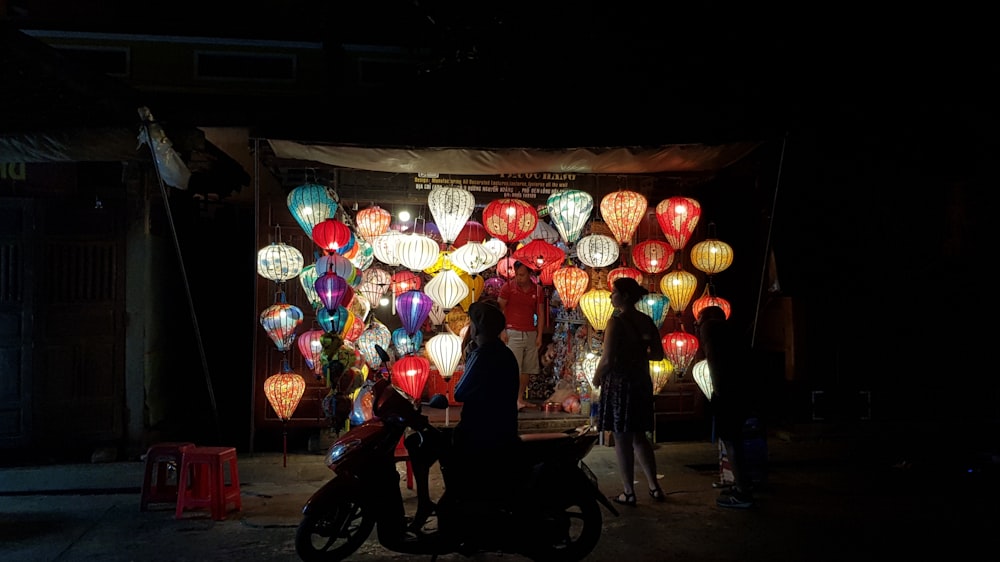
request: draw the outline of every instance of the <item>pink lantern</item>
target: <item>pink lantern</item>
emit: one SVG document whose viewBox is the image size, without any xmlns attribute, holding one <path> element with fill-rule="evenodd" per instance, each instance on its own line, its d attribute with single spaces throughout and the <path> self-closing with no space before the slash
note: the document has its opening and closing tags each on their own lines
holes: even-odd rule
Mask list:
<svg viewBox="0 0 1000 562">
<path fill-rule="evenodd" d="M 304 358 L 308 367 L 316 374 L 320 374 L 322 370 L 321 356 L 323 351 L 323 347 L 320 338 L 326 333 L 322 330 L 312 329 L 301 334 L 297 339 L 297 346 Z"/>
</svg>

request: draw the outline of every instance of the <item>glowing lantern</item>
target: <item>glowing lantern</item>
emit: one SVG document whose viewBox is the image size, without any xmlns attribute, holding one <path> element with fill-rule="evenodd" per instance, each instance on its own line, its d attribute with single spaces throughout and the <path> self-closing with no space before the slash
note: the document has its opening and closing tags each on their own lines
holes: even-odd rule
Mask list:
<svg viewBox="0 0 1000 562">
<path fill-rule="evenodd" d="M 348 309 L 349 312 L 348 317 L 343 328 L 340 333 L 342 339 L 346 342 L 354 342 L 358 339 L 365 328 L 364 321 L 355 314 L 352 310 Z"/>
<path fill-rule="evenodd" d="M 413 290 L 419 290 L 422 285 L 421 277 L 412 271 L 400 271 L 392 274 L 390 284 L 395 298 L 405 292 Z"/>
<path fill-rule="evenodd" d="M 306 385 L 305 381 L 299 374 L 284 370 L 267 378 L 264 383 L 264 392 L 268 401 L 283 424 L 290 419 L 298 405 L 304 393 Z M 283 432 L 283 464 L 287 467 L 287 434 Z"/>
<path fill-rule="evenodd" d="M 728 244 L 720 240 L 712 238 L 701 241 L 693 246 L 690 251 L 690 260 L 692 265 L 697 269 L 709 275 L 715 274 L 725 270 L 732 264 L 734 256 L 732 247 Z"/>
<path fill-rule="evenodd" d="M 337 309 L 331 312 L 327 309 L 323 309 L 331 313 L 329 315 L 331 326 L 330 332 L 338 334 L 342 334 L 347 326 L 353 321 L 354 317 L 353 313 L 350 310 L 343 306 L 339 306 Z"/>
<path fill-rule="evenodd" d="M 644 196 L 636 192 L 628 190 L 620 190 L 609 194 L 602 198 L 600 205 L 601 214 L 611 230 L 613 235 L 619 244 L 628 244 L 645 215 L 647 207 L 647 201 Z"/>
<path fill-rule="evenodd" d="M 446 313 L 443 308 L 436 303 L 434 303 L 428 316 L 433 325 L 437 326 L 443 323 L 445 318 Z"/>
<path fill-rule="evenodd" d="M 693 335 L 683 331 L 677 331 L 666 334 L 662 337 L 661 342 L 666 356 L 675 367 L 674 371 L 679 377 L 683 377 L 683 373 L 695 356 L 699 348 L 699 343 L 697 338 Z"/>
<path fill-rule="evenodd" d="M 374 260 L 374 252 L 372 244 L 364 239 L 358 239 L 356 242 L 357 252 L 351 257 L 345 255 L 358 270 L 366 270 L 370 267 Z"/>
<path fill-rule="evenodd" d="M 559 232 L 545 221 L 539 220 L 536 225 L 535 229 L 529 233 L 527 237 L 522 240 L 524 242 L 529 242 L 533 240 L 543 240 L 552 244 L 554 244 L 560 241 L 560 236 Z"/>
<path fill-rule="evenodd" d="M 667 243 L 661 240 L 646 240 L 633 246 L 632 253 L 633 261 L 637 268 L 648 274 L 655 274 L 664 271 L 672 264 L 675 252 L 673 248 Z"/>
<path fill-rule="evenodd" d="M 469 292 L 469 288 L 456 272 L 450 269 L 443 269 L 429 280 L 423 290 L 426 295 L 430 297 L 432 301 L 440 306 L 447 312 L 468 296 Z"/>
<path fill-rule="evenodd" d="M 692 368 L 693 377 L 698 386 L 708 400 L 711 400 L 714 393 L 714 386 L 711 379 L 710 369 L 706 360 L 703 359 L 695 363 L 695 364 Z"/>
<path fill-rule="evenodd" d="M 497 256 L 485 247 L 482 243 L 476 242 L 469 242 L 456 249 L 450 257 L 453 263 L 464 272 L 474 275 L 479 273 L 495 265 L 498 260 Z"/>
<path fill-rule="evenodd" d="M 584 293 L 579 300 L 579 305 L 585 316 L 596 331 L 603 331 L 606 327 L 607 322 L 614 311 L 610 298 L 611 292 L 604 289 L 593 289 Z"/>
<path fill-rule="evenodd" d="M 445 321 L 447 329 L 452 333 L 460 336 L 463 329 L 469 324 L 470 320 L 466 311 L 460 308 L 455 308 L 446 314 Z"/>
<path fill-rule="evenodd" d="M 505 243 L 511 243 L 521 240 L 533 232 L 539 222 L 537 212 L 530 204 L 523 200 L 510 198 L 502 198 L 491 201 L 483 210 L 483 226 L 488 233 Z"/>
<path fill-rule="evenodd" d="M 327 253 L 339 252 L 352 242 L 353 234 L 349 227 L 340 221 L 332 218 L 323 221 L 316 225 L 312 232 L 312 238 L 315 243 Z"/>
<path fill-rule="evenodd" d="M 440 233 L 443 243 L 449 243 L 454 241 L 461 230 L 466 224 L 475 207 L 475 199 L 472 193 L 460 187 L 442 186 L 433 187 L 428 196 L 428 206 Z"/>
<path fill-rule="evenodd" d="M 376 370 L 380 368 L 382 364 L 381 358 L 378 354 L 375 345 L 387 350 L 391 343 L 391 333 L 386 326 L 376 321 L 361 333 L 357 340 L 356 344 L 364 359 L 369 368 Z"/>
<path fill-rule="evenodd" d="M 380 235 L 385 233 L 388 229 L 392 218 L 391 213 L 377 205 L 374 205 L 358 212 L 355 218 L 356 231 L 364 238 L 369 241 Z"/>
<path fill-rule="evenodd" d="M 483 292 L 491 296 L 495 297 L 499 295 L 499 292 L 503 285 L 506 281 L 503 277 L 497 276 L 485 280 L 484 283 Z"/>
<path fill-rule="evenodd" d="M 676 269 L 669 272 L 662 277 L 660 281 L 660 286 L 661 292 L 669 298 L 670 307 L 679 314 L 682 313 L 689 303 L 697 287 L 697 278 L 692 274 L 682 269 Z"/>
<path fill-rule="evenodd" d="M 397 231 L 391 230 L 375 237 L 371 242 L 375 259 L 389 266 L 395 266 L 400 264 L 400 259 L 396 251 L 396 247 L 403 234 Z"/>
<path fill-rule="evenodd" d="M 512 256 L 515 260 L 520 262 L 532 269 L 539 270 L 549 264 L 560 263 L 565 259 L 565 252 L 552 244 L 541 240 L 533 240 L 514 252 Z"/>
<path fill-rule="evenodd" d="M 650 376 L 652 380 L 653 390 L 654 394 L 660 393 L 674 371 L 674 367 L 668 358 L 664 357 L 661 361 L 649 361 Z"/>
<path fill-rule="evenodd" d="M 593 207 L 593 197 L 582 190 L 566 190 L 550 195 L 547 201 L 548 211 L 554 225 L 563 241 L 568 244 L 576 242 L 590 218 Z"/>
<path fill-rule="evenodd" d="M 399 295 L 395 300 L 397 313 L 407 334 L 412 335 L 420 330 L 420 328 L 426 319 L 433 304 L 432 298 L 417 290 L 409 290 Z"/>
<path fill-rule="evenodd" d="M 351 286 L 355 286 L 360 285 L 363 275 L 354 265 L 351 261 L 336 253 L 322 256 L 317 260 L 316 265 L 317 272 L 321 274 L 331 272 L 341 277 Z"/>
<path fill-rule="evenodd" d="M 657 293 L 647 293 L 636 302 L 635 308 L 647 315 L 653 320 L 657 328 L 661 328 L 669 310 L 669 304 L 670 300 L 667 296 Z"/>
<path fill-rule="evenodd" d="M 332 313 L 321 306 L 316 312 L 317 318 L 317 322 L 325 332 L 333 333 L 334 332 L 333 328 Z"/>
<path fill-rule="evenodd" d="M 424 269 L 422 273 L 434 274 L 445 268 L 448 268 L 461 273 L 461 268 L 459 267 L 453 262 L 452 257 L 453 251 L 449 250 L 439 251 L 438 255 L 434 263 L 430 266 Z"/>
<path fill-rule="evenodd" d="M 362 323 L 366 320 L 371 308 L 370 300 L 361 292 L 352 293 L 352 299 L 348 302 L 347 307 Z"/>
<path fill-rule="evenodd" d="M 481 223 L 471 220 L 466 222 L 465 226 L 461 229 L 454 241 L 453 245 L 456 249 L 461 247 L 470 242 L 483 243 L 489 238 L 489 234 Z"/>
<path fill-rule="evenodd" d="M 400 356 L 416 353 L 421 347 L 423 340 L 423 333 L 419 330 L 412 334 L 408 334 L 404 328 L 398 328 L 392 332 L 392 342 L 397 351 Z"/>
<path fill-rule="evenodd" d="M 658 222 L 672 248 L 677 252 L 685 246 L 696 226 L 701 214 L 701 205 L 695 200 L 690 198 L 676 196 L 664 200 L 659 203 L 655 210 Z"/>
<path fill-rule="evenodd" d="M 331 194 L 331 189 L 325 186 L 317 184 L 305 184 L 292 189 L 289 193 L 286 201 L 289 211 L 306 234 L 311 237 L 314 227 L 321 222 L 329 218 L 333 218 L 338 207 L 338 204 Z"/>
<path fill-rule="evenodd" d="M 397 243 L 396 252 L 401 264 L 414 271 L 421 271 L 429 267 L 434 264 L 438 257 L 440 250 L 438 243 L 426 236 L 417 234 L 403 235 Z"/>
<path fill-rule="evenodd" d="M 507 255 L 508 249 L 507 244 L 497 238 L 491 238 L 483 243 L 483 246 L 495 256 L 498 261 L 500 259 Z"/>
<path fill-rule="evenodd" d="M 303 320 L 303 313 L 298 307 L 285 303 L 275 303 L 264 310 L 261 314 L 259 319 L 262 326 L 279 351 L 289 351 L 296 336 L 295 329 Z"/>
<path fill-rule="evenodd" d="M 388 272 L 380 268 L 371 268 L 364 271 L 362 277 L 363 281 L 358 290 L 366 297 L 369 302 L 373 304 L 378 303 L 380 299 L 390 287 L 391 277 Z"/>
<path fill-rule="evenodd" d="M 308 367 L 317 374 L 321 373 L 322 365 L 320 360 L 323 349 L 320 339 L 324 332 L 321 330 L 312 329 L 303 333 L 297 338 L 297 346 L 300 352 L 303 356 Z"/>
<path fill-rule="evenodd" d="M 697 319 L 703 309 L 709 306 L 719 306 L 723 311 L 727 320 L 731 312 L 731 304 L 725 299 L 711 294 L 707 285 L 702 296 L 691 303 L 693 316 Z"/>
<path fill-rule="evenodd" d="M 508 279 L 513 278 L 516 273 L 515 268 L 515 263 L 517 260 L 512 256 L 497 260 L 496 271 L 501 278 Z"/>
<path fill-rule="evenodd" d="M 540 271 L 538 282 L 542 285 L 548 286 L 552 286 L 554 282 L 553 276 L 555 272 L 561 267 L 561 263 L 557 262 L 556 263 L 546 264 Z"/>
<path fill-rule="evenodd" d="M 473 276 L 463 273 L 458 274 L 463 283 L 465 283 L 469 290 L 467 296 L 461 300 L 459 304 L 463 309 L 468 310 L 469 306 L 479 298 L 484 291 L 485 280 L 480 276 Z"/>
<path fill-rule="evenodd" d="M 614 263 L 619 258 L 619 247 L 615 240 L 610 237 L 599 234 L 592 234 L 584 237 L 579 240 L 576 245 L 577 256 L 583 264 L 591 267 L 598 268 L 605 267 Z"/>
<path fill-rule="evenodd" d="M 571 309 L 577 306 L 580 298 L 586 289 L 589 283 L 589 275 L 582 269 L 572 266 L 568 266 L 560 268 L 553 273 L 553 283 L 565 308 Z"/>
<path fill-rule="evenodd" d="M 421 397 L 430 369 L 430 363 L 426 358 L 415 355 L 410 355 L 397 360 L 393 367 L 392 383 L 397 387 L 402 390 L 412 398 L 417 400 Z"/>
<path fill-rule="evenodd" d="M 258 251 L 257 272 L 265 278 L 280 284 L 298 276 L 302 271 L 304 262 L 302 253 L 292 246 L 282 243 L 272 243 Z"/>
<path fill-rule="evenodd" d="M 318 296 L 324 308 L 332 312 L 336 310 L 343 302 L 348 292 L 349 287 L 346 281 L 334 272 L 327 272 L 318 278 L 314 286 Z"/>
<path fill-rule="evenodd" d="M 446 332 L 442 332 L 437 334 L 428 340 L 426 347 L 429 357 L 436 367 L 441 377 L 446 381 L 450 379 L 458 365 L 462 355 L 462 340 L 459 336 Z"/>
<path fill-rule="evenodd" d="M 607 277 L 607 282 L 610 287 L 618 278 L 625 277 L 633 279 L 640 285 L 642 285 L 644 278 L 640 270 L 630 267 L 618 267 L 608 272 Z"/>
</svg>

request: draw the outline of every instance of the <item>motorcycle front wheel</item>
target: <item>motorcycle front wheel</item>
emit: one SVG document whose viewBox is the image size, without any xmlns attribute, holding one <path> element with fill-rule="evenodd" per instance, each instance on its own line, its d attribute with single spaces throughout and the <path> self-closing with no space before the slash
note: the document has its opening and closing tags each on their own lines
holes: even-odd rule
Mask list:
<svg viewBox="0 0 1000 562">
<path fill-rule="evenodd" d="M 297 554 L 304 562 L 332 562 L 342 560 L 356 551 L 367 539 L 375 526 L 375 518 L 367 514 L 367 510 L 357 501 L 344 497 L 306 515 L 296 529 L 295 544 Z"/>
<path fill-rule="evenodd" d="M 541 516 L 541 521 L 537 528 L 540 532 L 532 543 L 530 557 L 534 560 L 542 561 L 575 562 L 584 559 L 596 546 L 601 536 L 603 521 L 599 505 L 595 498 L 583 496 L 572 500 L 561 509 L 548 509 Z"/>
</svg>

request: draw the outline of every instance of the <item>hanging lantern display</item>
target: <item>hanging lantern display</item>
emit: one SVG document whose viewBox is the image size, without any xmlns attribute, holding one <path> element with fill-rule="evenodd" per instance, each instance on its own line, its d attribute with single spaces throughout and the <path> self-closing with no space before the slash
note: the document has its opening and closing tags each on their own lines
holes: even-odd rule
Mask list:
<svg viewBox="0 0 1000 562">
<path fill-rule="evenodd" d="M 483 210 L 483 226 L 488 233 L 505 243 L 512 243 L 523 239 L 534 231 L 539 221 L 537 212 L 533 206 L 523 200 L 514 198 L 502 198 L 491 201 Z"/>
<path fill-rule="evenodd" d="M 370 326 L 363 331 L 357 340 L 356 344 L 363 357 L 365 362 L 370 369 L 377 370 L 381 367 L 382 363 L 381 357 L 377 354 L 376 345 L 384 349 L 388 349 L 392 342 L 391 333 L 385 325 L 375 320 Z"/>
<path fill-rule="evenodd" d="M 409 355 L 396 361 L 393 367 L 393 372 L 392 383 L 416 401 L 421 397 L 430 369 L 430 363 L 426 358 L 416 355 Z"/>
<path fill-rule="evenodd" d="M 565 258 L 565 252 L 552 244 L 541 240 L 533 240 L 512 253 L 514 260 L 519 261 L 530 268 L 537 271 L 550 264 L 561 263 Z"/>
<path fill-rule="evenodd" d="M 432 299 L 421 291 L 415 290 L 409 290 L 399 295 L 395 300 L 395 304 L 397 313 L 407 334 L 412 335 L 419 331 L 427 317 L 433 304 Z"/>
<path fill-rule="evenodd" d="M 418 234 L 409 234 L 401 237 L 397 243 L 396 252 L 401 264 L 413 271 L 421 271 L 429 267 L 434 264 L 438 257 L 440 250 L 438 243 L 426 236 Z"/>
<path fill-rule="evenodd" d="M 495 256 L 496 260 L 498 260 L 506 256 L 508 252 L 507 244 L 497 238 L 491 238 L 482 244 L 483 246 Z"/>
<path fill-rule="evenodd" d="M 327 310 L 333 312 L 340 307 L 348 293 L 349 287 L 346 281 L 334 272 L 327 272 L 319 277 L 314 284 L 315 289 L 322 304 Z"/>
<path fill-rule="evenodd" d="M 506 281 L 503 277 L 498 276 L 492 277 L 484 281 L 483 292 L 484 293 L 492 297 L 498 297 L 501 288 Z"/>
<path fill-rule="evenodd" d="M 614 310 L 610 299 L 611 292 L 604 289 L 592 289 L 582 294 L 579 300 L 579 306 L 587 319 L 595 330 L 602 331 L 606 328 L 606 325 Z"/>
<path fill-rule="evenodd" d="M 676 269 L 669 272 L 662 277 L 660 281 L 660 286 L 661 292 L 669 298 L 670 307 L 679 314 L 683 312 L 692 298 L 697 286 L 697 278 L 692 274 L 682 269 Z"/>
<path fill-rule="evenodd" d="M 445 325 L 450 332 L 457 335 L 462 336 L 462 330 L 469 324 L 470 320 L 466 311 L 461 308 L 454 308 L 446 314 Z"/>
<path fill-rule="evenodd" d="M 430 297 L 432 301 L 447 311 L 457 305 L 469 295 L 469 288 L 456 272 L 450 269 L 443 269 L 437 274 L 433 276 L 423 288 L 423 292 Z"/>
<path fill-rule="evenodd" d="M 311 237 L 316 244 L 326 253 L 338 253 L 350 243 L 352 242 L 353 234 L 349 227 L 342 222 L 333 218 L 329 218 L 321 222 L 314 227 Z"/>
<path fill-rule="evenodd" d="M 403 234 L 394 230 L 390 230 L 380 235 L 375 237 L 371 242 L 375 259 L 389 266 L 396 266 L 400 264 L 400 260 L 396 250 L 396 246 Z"/>
<path fill-rule="evenodd" d="M 279 418 L 284 421 L 290 420 L 304 393 L 306 385 L 305 380 L 298 373 L 283 371 L 270 376 L 265 380 L 264 387 L 265 396 Z"/>
<path fill-rule="evenodd" d="M 600 212 L 618 243 L 624 245 L 629 243 L 637 228 L 644 217 L 647 207 L 647 199 L 639 193 L 628 190 L 620 190 L 604 196 L 600 203 Z"/>
<path fill-rule="evenodd" d="M 411 271 L 402 270 L 395 273 L 391 276 L 390 286 L 392 289 L 394 297 L 397 297 L 403 293 L 413 290 L 419 290 L 422 286 L 422 280 L 419 275 Z"/>
<path fill-rule="evenodd" d="M 668 312 L 670 299 L 665 295 L 657 293 L 647 293 L 636 302 L 635 308 L 647 315 L 653 320 L 657 328 L 661 328 Z"/>
<path fill-rule="evenodd" d="M 353 256 L 349 257 L 345 255 L 358 270 L 367 270 L 372 264 L 374 260 L 374 251 L 370 242 L 360 237 L 356 242 L 357 251 Z"/>
<path fill-rule="evenodd" d="M 365 209 L 358 211 L 355 217 L 355 231 L 365 239 L 369 241 L 386 232 L 391 224 L 392 216 L 390 212 L 376 205 L 374 205 Z"/>
<path fill-rule="evenodd" d="M 496 265 L 498 258 L 480 242 L 468 242 L 458 248 L 451 254 L 450 258 L 454 265 L 469 274 L 474 275 L 478 274 L 492 266 Z"/>
<path fill-rule="evenodd" d="M 570 309 L 575 308 L 579 302 L 580 298 L 588 286 L 590 278 L 588 274 L 583 270 L 574 266 L 565 266 L 560 268 L 553 273 L 553 283 L 565 308 Z"/>
<path fill-rule="evenodd" d="M 365 322 L 371 309 L 371 304 L 367 297 L 359 291 L 352 294 L 352 297 L 348 303 L 347 308 L 363 323 Z"/>
<path fill-rule="evenodd" d="M 475 199 L 472 193 L 460 187 L 446 186 L 435 186 L 428 195 L 428 206 L 440 233 L 443 243 L 450 243 L 454 241 L 470 217 L 475 207 Z"/>
<path fill-rule="evenodd" d="M 674 373 L 683 378 L 683 373 L 695 356 L 699 348 L 699 343 L 697 337 L 682 330 L 669 333 L 665 335 L 660 339 L 666 356 L 674 366 Z"/>
<path fill-rule="evenodd" d="M 535 229 L 528 234 L 529 235 L 520 241 L 526 243 L 534 240 L 543 240 L 552 244 L 555 244 L 560 241 L 560 235 L 558 231 L 546 221 L 538 220 Z"/>
<path fill-rule="evenodd" d="M 582 238 L 577 242 L 576 247 L 577 258 L 585 265 L 590 267 L 599 268 L 605 267 L 614 263 L 619 259 L 619 247 L 615 240 L 610 237 L 599 234 L 590 234 Z"/>
<path fill-rule="evenodd" d="M 613 285 L 614 281 L 621 277 L 625 277 L 633 279 L 641 286 L 643 283 L 644 278 L 640 270 L 630 267 L 617 267 L 608 272 L 607 278 L 607 282 L 609 286 Z"/>
<path fill-rule="evenodd" d="M 461 247 L 470 242 L 475 242 L 481 244 L 489 238 L 489 234 L 481 223 L 473 220 L 469 220 L 464 225 L 456 237 L 452 245 L 456 249 Z"/>
<path fill-rule="evenodd" d="M 484 278 L 480 276 L 472 276 L 462 272 L 459 276 L 462 282 L 468 287 L 469 291 L 467 295 L 459 303 L 460 307 L 467 311 L 471 304 L 477 300 L 483 294 L 485 282 Z"/>
<path fill-rule="evenodd" d="M 259 319 L 262 326 L 279 351 L 289 351 L 296 337 L 295 330 L 304 318 L 302 311 L 298 307 L 285 303 L 275 303 L 264 310 L 260 315 Z"/>
<path fill-rule="evenodd" d="M 304 261 L 302 253 L 294 247 L 283 243 L 272 243 L 258 251 L 257 270 L 259 275 L 276 283 L 281 284 L 299 275 L 303 269 Z"/>
<path fill-rule="evenodd" d="M 512 256 L 499 259 L 496 266 L 496 271 L 499 276 L 504 279 L 512 279 L 516 273 L 515 268 L 515 263 L 517 260 Z"/>
<path fill-rule="evenodd" d="M 661 201 L 655 209 L 657 220 L 671 247 L 676 251 L 683 249 L 698 223 L 701 213 L 701 207 L 699 202 L 691 198 L 676 196 Z"/>
<path fill-rule="evenodd" d="M 363 281 L 358 290 L 364 295 L 372 306 L 376 306 L 380 299 L 387 291 L 390 287 L 391 277 L 388 272 L 380 268 L 371 268 L 364 271 L 362 277 Z"/>
<path fill-rule="evenodd" d="M 315 226 L 326 219 L 333 218 L 338 207 L 338 204 L 331 194 L 332 190 L 326 186 L 312 183 L 298 186 L 290 191 L 286 200 L 288 209 L 304 232 L 311 237 Z"/>
<path fill-rule="evenodd" d="M 652 380 L 653 394 L 657 394 L 661 392 L 668 381 L 674 370 L 674 366 L 667 357 L 657 361 L 649 361 L 650 376 Z"/>
<path fill-rule="evenodd" d="M 729 267 L 733 261 L 733 249 L 729 244 L 717 239 L 712 238 L 701 241 L 693 246 L 690 251 L 690 260 L 692 265 L 697 269 L 709 275 L 712 275 L 723 271 Z"/>
<path fill-rule="evenodd" d="M 668 243 L 661 240 L 645 240 L 633 246 L 632 253 L 633 261 L 637 268 L 648 274 L 655 274 L 666 270 L 673 262 L 675 251 Z"/>
<path fill-rule="evenodd" d="M 402 356 L 415 353 L 419 350 L 423 342 L 423 332 L 418 331 L 411 335 L 406 332 L 405 328 L 398 328 L 392 332 L 392 341 L 398 355 Z"/>
<path fill-rule="evenodd" d="M 304 267 L 299 275 L 299 280 L 308 301 L 314 310 L 322 306 L 321 302 L 315 288 L 315 283 L 318 278 L 315 263 Z"/>
<path fill-rule="evenodd" d="M 462 356 L 462 339 L 457 335 L 446 332 L 442 332 L 433 336 L 427 343 L 426 347 L 428 355 L 443 379 L 447 381 L 451 378 Z"/>
<path fill-rule="evenodd" d="M 565 190 L 550 195 L 547 201 L 549 215 L 563 242 L 570 244 L 577 241 L 590 218 L 593 207 L 593 199 L 591 195 L 582 190 Z"/>
<path fill-rule="evenodd" d="M 342 340 L 347 343 L 356 342 L 365 328 L 364 321 L 355 314 L 352 310 L 349 309 L 349 314 L 344 326 L 340 333 Z"/>
<path fill-rule="evenodd" d="M 316 374 L 320 374 L 322 371 L 321 357 L 323 350 L 322 342 L 320 340 L 324 333 L 322 330 L 311 329 L 301 334 L 297 339 L 297 346 L 305 361 L 307 366 Z"/>
<path fill-rule="evenodd" d="M 692 375 L 699 388 L 710 402 L 714 392 L 714 386 L 712 382 L 711 375 L 707 360 L 703 359 L 694 364 L 692 368 Z"/>
<path fill-rule="evenodd" d="M 341 277 L 352 287 L 360 285 L 363 274 L 347 259 L 337 254 L 330 254 L 319 257 L 316 263 L 317 272 L 321 274 L 331 272 Z"/>
<path fill-rule="evenodd" d="M 728 300 L 710 294 L 709 286 L 706 286 L 702 296 L 691 303 L 693 316 L 697 319 L 703 309 L 709 306 L 719 306 L 724 312 L 726 320 L 730 317 L 731 309 L 731 305 Z"/>
</svg>

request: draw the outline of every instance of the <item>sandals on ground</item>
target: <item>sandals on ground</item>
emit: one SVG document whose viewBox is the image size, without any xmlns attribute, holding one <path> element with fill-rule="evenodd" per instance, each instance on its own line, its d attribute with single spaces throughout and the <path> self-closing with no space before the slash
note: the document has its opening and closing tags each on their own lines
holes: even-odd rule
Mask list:
<svg viewBox="0 0 1000 562">
<path fill-rule="evenodd" d="M 615 503 L 632 507 L 634 507 L 637 505 L 636 501 L 636 497 L 635 493 L 624 493 L 624 492 L 612 498 Z"/>
<path fill-rule="evenodd" d="M 649 494 L 651 498 L 655 501 L 659 502 L 663 502 L 666 500 L 665 495 L 661 488 L 658 486 L 655 488 L 649 490 Z"/>
</svg>

